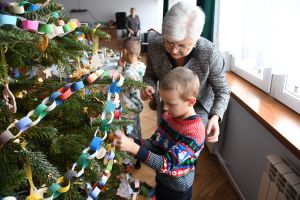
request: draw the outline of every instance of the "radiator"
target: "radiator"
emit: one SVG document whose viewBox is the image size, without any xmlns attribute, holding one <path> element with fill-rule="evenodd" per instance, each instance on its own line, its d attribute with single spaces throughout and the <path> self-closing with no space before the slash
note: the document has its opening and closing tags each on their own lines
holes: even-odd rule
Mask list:
<svg viewBox="0 0 300 200">
<path fill-rule="evenodd" d="M 285 160 L 280 157 L 276 155 L 267 155 L 267 164 L 262 176 L 260 188 L 258 195 L 258 200 L 300 200 L 300 177 L 298 171 L 288 164 Z"/>
</svg>

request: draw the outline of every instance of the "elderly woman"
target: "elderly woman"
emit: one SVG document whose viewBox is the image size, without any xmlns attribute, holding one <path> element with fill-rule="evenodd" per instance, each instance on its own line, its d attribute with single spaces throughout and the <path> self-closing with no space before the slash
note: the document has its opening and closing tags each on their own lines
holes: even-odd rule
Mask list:
<svg viewBox="0 0 300 200">
<path fill-rule="evenodd" d="M 224 72 L 224 67 L 223 58 L 221 54 L 211 42 L 200 36 L 202 32 L 205 20 L 205 16 L 203 12 L 200 8 L 185 1 L 176 3 L 168 12 L 165 17 L 163 24 L 163 35 L 152 40 L 148 47 L 148 58 L 144 81 L 148 84 L 148 88 L 141 92 L 141 97 L 144 101 L 153 97 L 157 84 L 168 72 L 177 67 L 185 67 L 191 69 L 198 75 L 201 86 L 200 91 L 195 108 L 196 112 L 202 117 L 202 120 L 206 126 L 206 141 L 211 142 L 217 142 L 219 134 L 219 124 L 227 107 L 230 95 L 230 92 Z"/>
</svg>

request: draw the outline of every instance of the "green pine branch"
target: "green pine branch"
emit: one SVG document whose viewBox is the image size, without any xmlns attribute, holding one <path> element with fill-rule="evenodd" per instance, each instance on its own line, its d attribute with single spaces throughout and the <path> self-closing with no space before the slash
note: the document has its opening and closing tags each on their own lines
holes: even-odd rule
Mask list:
<svg viewBox="0 0 300 200">
<path fill-rule="evenodd" d="M 21 152 L 22 156 L 22 160 L 23 158 L 25 163 L 26 162 L 30 163 L 34 180 L 36 185 L 41 185 L 46 183 L 50 183 L 54 180 L 61 176 L 60 173 L 55 166 L 49 162 L 46 156 L 46 155 L 39 151 L 33 152 L 29 150 L 22 150 Z"/>
<path fill-rule="evenodd" d="M 76 37 L 77 36 L 76 33 L 72 35 L 70 33 L 70 37 L 58 37 L 56 41 L 61 46 L 59 47 L 63 47 L 68 50 L 79 51 L 92 51 L 92 48 L 78 41 L 75 40 L 77 40 Z"/>
<path fill-rule="evenodd" d="M 110 40 L 111 38 L 111 36 L 107 33 L 103 31 L 100 29 L 98 29 L 94 32 L 93 28 L 91 28 L 85 25 L 84 25 L 79 28 L 77 30 L 82 32 L 88 35 L 93 35 L 94 33 L 94 35 L 99 37 L 99 39 L 101 39 Z"/>
<path fill-rule="evenodd" d="M 16 191 L 23 190 L 24 186 L 25 184 L 26 186 L 26 179 L 25 173 L 21 166 L 23 165 L 20 161 L 20 153 L 21 149 L 19 144 L 9 142 L 3 146 L 0 150 L 0 161 L 1 159 L 0 166 L 0 186 L 1 184 L 0 191 L 0 196 L 4 196 L 8 195 L 10 196 L 16 194 Z"/>
<path fill-rule="evenodd" d="M 0 113 L 1 111 L 0 120 L 0 133 L 1 131 L 1 130 L 5 130 L 9 124 L 11 124 L 13 122 L 13 118 L 14 114 L 13 114 L 9 111 L 7 107 L 2 100 L 1 102 L 0 100 Z M 2 91 L 1 89 L 0 91 Z M 1 148 L 0 150 L 1 152 Z"/>
<path fill-rule="evenodd" d="M 8 77 L 8 69 L 5 56 L 4 52 L 4 48 L 2 47 L 0 47 L 1 54 L 0 57 L 1 55 L 0 60 L 0 83 L 7 82 L 8 80 L 7 81 Z"/>
<path fill-rule="evenodd" d="M 56 128 L 44 126 L 34 126 L 27 130 L 25 136 L 24 134 L 24 138 L 25 140 L 30 142 L 31 145 L 31 143 L 38 144 L 40 149 L 42 145 L 43 146 L 48 144 L 56 137 L 57 137 L 58 132 Z"/>
<path fill-rule="evenodd" d="M 47 6 L 43 7 L 42 7 L 36 11 L 27 13 L 26 13 L 22 16 L 29 20 L 39 20 L 43 21 L 46 17 L 46 19 L 50 18 L 51 14 L 56 11 L 61 11 L 63 10 L 63 6 L 60 4 L 56 2 L 50 2 Z M 46 20 L 45 22 L 47 22 Z"/>
<path fill-rule="evenodd" d="M 62 194 L 59 198 L 59 199 L 64 200 L 76 200 L 74 199 L 78 200 L 82 199 L 82 200 L 86 198 L 87 197 L 86 193 L 85 195 L 81 194 L 86 191 L 81 190 L 81 193 L 80 190 L 78 192 L 79 187 L 76 187 L 76 185 L 71 185 L 71 186 L 68 192 L 64 193 L 62 193 Z"/>
<path fill-rule="evenodd" d="M 124 82 L 124 84 L 122 88 L 128 87 L 129 88 L 137 88 L 141 90 L 145 90 L 147 88 L 147 84 L 143 82 L 129 79 L 125 79 Z"/>
<path fill-rule="evenodd" d="M 16 191 L 21 191 L 19 190 L 24 188 L 22 187 L 27 184 L 27 176 L 26 178 L 25 173 L 22 169 L 10 168 L 9 169 L 5 171 L 0 171 L 3 172 L 4 172 L 2 176 L 1 174 L 0 181 L 0 186 L 1 184 L 0 191 L 0 196 L 17 196 L 16 193 Z"/>
<path fill-rule="evenodd" d="M 37 34 L 28 31 L 24 31 L 8 27 L 2 27 L 0 30 L 0 45 L 2 46 L 7 45 L 7 47 L 15 47 L 15 45 L 33 44 L 34 42 L 38 40 L 38 38 Z"/>
<path fill-rule="evenodd" d="M 54 139 L 51 146 L 50 150 L 52 159 L 55 160 L 56 164 L 60 166 L 63 171 L 67 171 L 65 170 L 72 165 L 75 161 L 76 162 L 79 157 L 84 149 L 89 146 L 89 143 L 93 137 L 93 131 L 87 131 L 89 130 L 84 131 L 82 130 L 80 134 L 78 134 L 72 133 L 72 130 L 68 133 L 65 132 Z M 63 159 L 64 163 L 61 162 Z"/>
</svg>

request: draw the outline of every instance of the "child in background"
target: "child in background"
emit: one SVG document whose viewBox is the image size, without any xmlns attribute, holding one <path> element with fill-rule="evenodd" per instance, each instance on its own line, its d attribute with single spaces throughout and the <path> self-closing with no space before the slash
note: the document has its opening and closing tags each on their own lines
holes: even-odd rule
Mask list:
<svg viewBox="0 0 300 200">
<path fill-rule="evenodd" d="M 145 72 L 146 67 L 144 63 L 137 60 L 141 51 L 141 45 L 138 39 L 134 38 L 128 38 L 124 41 L 123 48 L 123 54 L 119 61 L 118 71 L 122 74 L 125 79 L 130 79 L 138 81 L 143 81 L 143 77 Z M 121 95 L 121 100 L 126 107 L 137 111 L 137 113 L 122 114 L 122 118 L 129 119 L 134 121 L 134 123 L 131 130 L 127 129 L 126 131 L 129 136 L 136 139 L 141 139 L 141 133 L 140 120 L 139 113 L 143 110 L 143 105 L 142 101 L 140 97 L 140 90 L 135 88 L 125 88 Z M 135 166 L 136 169 L 140 169 L 141 165 L 139 160 L 137 160 Z"/>
<path fill-rule="evenodd" d="M 191 199 L 192 195 L 192 185 L 194 180 L 195 170 L 194 164 L 204 146 L 205 136 L 205 128 L 200 117 L 195 113 L 194 106 L 199 91 L 200 85 L 198 76 L 192 71 L 183 67 L 177 67 L 169 72 L 162 80 L 159 85 L 159 90 L 160 96 L 164 102 L 164 108 L 166 111 L 163 115 L 159 126 L 154 134 L 149 139 L 143 140 L 133 139 L 121 134 L 117 135 L 117 147 L 122 150 L 132 153 L 140 160 L 152 168 L 156 170 L 156 187 L 155 189 L 156 199 L 161 200 L 167 199 L 180 200 Z"/>
</svg>

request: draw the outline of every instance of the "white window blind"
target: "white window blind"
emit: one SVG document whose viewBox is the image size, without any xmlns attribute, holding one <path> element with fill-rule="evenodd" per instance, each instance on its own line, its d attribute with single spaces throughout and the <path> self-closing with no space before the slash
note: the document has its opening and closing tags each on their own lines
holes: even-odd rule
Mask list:
<svg viewBox="0 0 300 200">
<path fill-rule="evenodd" d="M 217 28 L 218 32 L 216 40 L 221 51 L 225 51 L 232 55 L 234 62 L 231 62 L 231 70 L 235 72 L 250 82 L 268 93 L 270 92 L 272 75 L 286 75 L 283 87 L 281 84 L 282 92 L 288 92 L 299 98 L 300 75 L 300 0 L 294 0 L 227 0 L 225 1 L 218 1 L 218 24 Z M 280 83 L 274 83 L 277 85 Z"/>
</svg>

